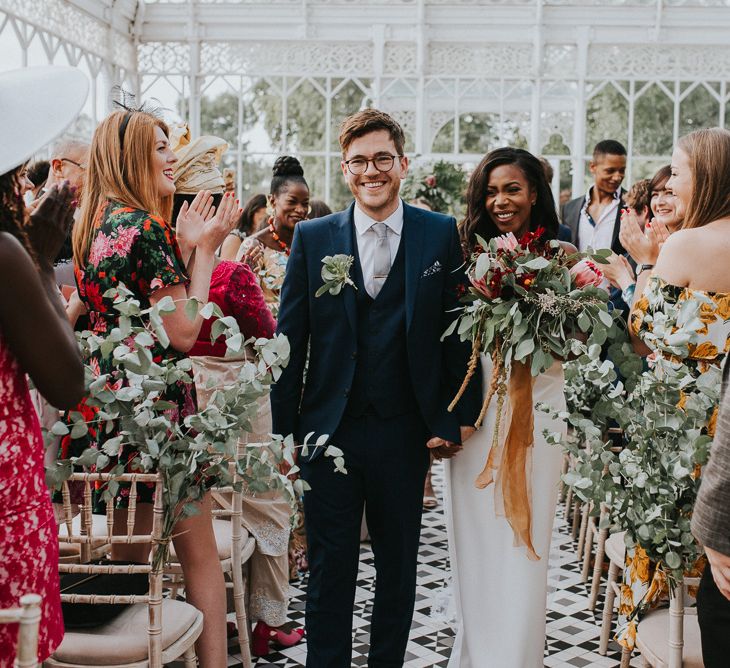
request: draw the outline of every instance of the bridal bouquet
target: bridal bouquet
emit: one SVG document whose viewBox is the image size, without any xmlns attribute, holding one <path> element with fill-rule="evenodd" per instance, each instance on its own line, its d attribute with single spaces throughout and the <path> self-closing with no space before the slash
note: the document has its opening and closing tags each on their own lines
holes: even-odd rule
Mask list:
<svg viewBox="0 0 730 668">
<path fill-rule="evenodd" d="M 534 429 L 532 391 L 533 378 L 550 368 L 555 360 L 563 360 L 570 352 L 572 339 L 584 338 L 588 345 L 605 343 L 614 324 L 614 317 L 608 309 L 608 293 L 600 287 L 602 275 L 596 263 L 601 263 L 610 251 L 599 251 L 589 258 L 586 254 L 566 252 L 556 240 L 544 240 L 544 228 L 540 228 L 517 239 L 512 233 L 488 241 L 477 236 L 478 244 L 469 261 L 467 272 L 471 285 L 463 299 L 465 306 L 444 335 L 458 334 L 462 340 L 472 340 L 472 352 L 465 380 L 448 410 L 453 410 L 476 370 L 481 352 L 493 358 L 492 376 L 476 426 L 481 426 L 492 399 L 496 394 L 497 408 L 491 448 L 485 467 L 476 480 L 477 487 L 483 488 L 494 482 L 501 489 L 505 515 L 514 530 L 519 543 L 527 545 L 530 558 L 537 559 L 530 538 L 530 516 L 525 469 Z M 508 394 L 512 417 L 506 436 L 502 444 L 502 415 Z"/>
</svg>

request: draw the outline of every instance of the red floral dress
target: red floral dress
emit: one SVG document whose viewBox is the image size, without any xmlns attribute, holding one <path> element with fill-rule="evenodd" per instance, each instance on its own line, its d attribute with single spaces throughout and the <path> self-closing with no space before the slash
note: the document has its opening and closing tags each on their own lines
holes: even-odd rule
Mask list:
<svg viewBox="0 0 730 668">
<path fill-rule="evenodd" d="M 266 303 L 257 277 L 247 265 L 231 261 L 221 261 L 214 269 L 212 274 L 209 295 L 209 300 L 220 307 L 224 315 L 234 317 L 245 340 L 252 337 L 261 338 L 271 338 L 274 334 L 276 323 Z M 211 329 L 214 318 L 203 322 L 194 347 L 188 352 L 192 356 L 204 355 L 219 357 L 224 357 L 226 353 L 225 339 L 222 335 L 216 342 L 211 343 Z"/>
<path fill-rule="evenodd" d="M 158 289 L 188 282 L 178 244 L 170 225 L 162 219 L 147 212 L 110 201 L 101 206 L 95 222 L 95 235 L 85 267 L 76 267 L 76 280 L 79 294 L 88 311 L 89 329 L 103 336 L 117 324 L 116 312 L 113 307 L 113 299 L 103 296 L 106 291 L 123 283 L 143 309 L 150 307 L 150 295 Z M 179 420 L 197 411 L 192 376 L 189 382 L 180 382 L 174 387 L 168 389 L 163 399 L 176 405 L 173 417 Z M 90 447 L 98 448 L 103 441 L 114 436 L 114 431 L 100 437 L 92 427 L 87 435 L 74 439 L 69 436 L 62 438 L 59 459 L 81 455 L 84 450 Z M 185 358 L 184 353 L 155 344 L 151 351 L 155 362 Z M 86 361 L 96 375 L 115 372 L 110 360 L 104 359 L 97 353 Z M 141 470 L 136 463 L 137 453 L 128 446 L 122 446 L 118 458 L 125 461 L 127 471 Z M 130 486 L 121 483 L 115 501 L 118 508 L 126 507 Z M 152 502 L 153 484 L 138 485 L 139 502 Z M 83 403 L 76 408 L 89 420 L 97 409 L 88 406 Z M 96 510 L 103 513 L 103 504 L 97 499 Z"/>
<path fill-rule="evenodd" d="M 32 404 L 24 374 L 0 333 L 0 608 L 16 607 L 22 594 L 35 593 L 42 597 L 42 612 L 39 643 L 39 661 L 46 659 L 61 642 L 64 630 L 60 599 L 57 528 L 44 475 L 44 446 L 37 415 Z M 0 667 L 12 666 L 15 655 L 18 625 L 0 624 Z"/>
</svg>

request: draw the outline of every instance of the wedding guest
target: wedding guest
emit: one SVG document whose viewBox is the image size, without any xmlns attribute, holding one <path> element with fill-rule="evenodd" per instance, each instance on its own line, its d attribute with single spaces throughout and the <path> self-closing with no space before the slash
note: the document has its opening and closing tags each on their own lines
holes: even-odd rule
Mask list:
<svg viewBox="0 0 730 668">
<path fill-rule="evenodd" d="M 275 318 L 278 314 L 280 295 L 290 251 L 295 226 L 306 218 L 309 212 L 310 194 L 301 163 L 293 156 L 280 156 L 274 163 L 267 207 L 268 218 L 264 227 L 242 244 L 237 256 L 239 261 L 258 247 L 263 251 L 260 263 L 252 268 L 258 273 L 265 299 Z M 289 561 L 290 579 L 295 580 L 302 573 L 308 570 L 307 545 L 302 503 L 300 502 L 295 525 L 292 530 L 289 547 Z"/>
<path fill-rule="evenodd" d="M 630 245 L 625 247 L 626 253 L 621 255 L 613 254 L 608 259 L 608 264 L 601 267 L 604 274 L 614 288 L 621 291 L 621 298 L 624 303 L 630 306 L 633 301 L 636 278 L 635 274 L 637 266 L 634 256 L 644 256 L 648 253 L 654 258 L 658 255 L 660 242 L 667 236 L 681 227 L 684 212 L 682 208 L 678 210 L 674 195 L 666 186 L 671 174 L 670 166 L 666 165 L 659 169 L 648 183 L 648 195 L 649 219 L 643 224 L 640 216 L 636 214 L 636 202 L 625 211 L 626 224 L 631 224 L 633 220 L 645 234 L 641 235 L 637 234 L 631 236 Z M 639 202 L 645 205 L 645 195 Z"/>
<path fill-rule="evenodd" d="M 322 200 L 316 199 L 311 200 L 310 207 L 310 212 L 307 218 L 310 219 L 320 218 L 331 214 L 332 210 L 327 203 Z"/>
<path fill-rule="evenodd" d="M 241 245 L 237 257 L 238 261 L 256 242 L 262 246 L 263 254 L 261 265 L 261 284 L 266 300 L 276 316 L 279 298 L 296 224 L 306 219 L 309 213 L 310 193 L 301 164 L 294 156 L 280 156 L 274 163 L 267 209 L 268 218 L 265 227 L 252 235 L 247 243 Z"/>
<path fill-rule="evenodd" d="M 89 144 L 85 141 L 70 137 L 62 139 L 54 145 L 50 162 L 49 174 L 46 183 L 46 188 L 56 183 L 66 180 L 75 188 L 79 201 L 83 200 L 84 184 L 89 157 Z M 74 285 L 73 249 L 70 232 L 54 262 L 57 285 Z M 75 220 L 79 219 L 81 209 L 77 209 Z"/>
<path fill-rule="evenodd" d="M 565 425 L 540 411 L 533 410 L 533 442 L 530 448 L 531 463 L 514 472 L 518 478 L 511 486 L 527 490 L 527 509 L 503 497 L 503 488 L 478 489 L 474 481 L 491 451 L 498 409 L 492 401 L 481 429 L 471 438 L 461 454 L 445 463 L 447 526 L 456 605 L 457 631 L 448 668 L 469 668 L 486 665 L 515 668 L 537 668 L 543 665 L 549 548 L 557 502 L 562 456 L 545 438 L 544 431 L 565 433 Z M 470 177 L 467 193 L 467 212 L 460 229 L 462 243 L 470 257 L 478 242 L 477 235 L 486 241 L 511 233 L 517 238 L 541 228 L 544 241 L 558 238 L 558 218 L 553 196 L 540 161 L 526 150 L 507 147 L 493 150 L 484 157 Z M 545 402 L 557 410 L 565 410 L 563 363 L 555 359 L 550 368 L 532 380 L 532 403 Z M 481 354 L 482 391 L 487 394 L 493 371 L 492 357 Z M 527 545 L 524 536 L 512 528 L 528 526 Z M 494 468 L 502 471 L 504 460 L 495 460 Z M 509 415 L 512 410 L 508 395 L 504 412 Z M 576 252 L 573 245 L 561 241 L 568 252 Z"/>
<path fill-rule="evenodd" d="M 242 215 L 236 228 L 228 235 L 221 248 L 220 257 L 225 260 L 235 260 L 242 243 L 246 238 L 251 236 L 260 229 L 264 225 L 267 218 L 267 202 L 265 194 L 256 194 L 251 196 L 244 206 Z"/>
<path fill-rule="evenodd" d="M 288 564 L 288 546 L 290 534 L 290 505 L 280 494 L 272 493 L 243 496 L 242 523 L 256 540 L 256 548 L 247 566 L 249 570 L 249 619 L 257 623 L 253 633 L 252 652 L 260 657 L 269 653 L 269 643 L 289 647 L 300 642 L 303 636 L 303 629 L 287 632 L 279 628 L 287 622 L 289 569 Z M 209 301 L 218 305 L 224 315 L 235 318 L 244 340 L 273 337 L 276 324 L 266 304 L 256 276 L 246 264 L 216 258 L 208 296 Z M 204 408 L 214 387 L 236 382 L 243 361 L 253 358 L 253 350 L 247 349 L 242 357 L 227 357 L 224 337 L 211 341 L 212 320 L 206 320 L 202 324 L 195 343 L 188 353 L 192 360 L 199 406 Z M 219 155 L 202 149 L 221 145 L 210 136 L 190 141 L 188 135 L 188 142 L 177 150 L 183 166 L 176 165 L 174 172 L 176 189 L 179 183 L 184 192 L 197 184 L 222 190 L 223 178 L 218 167 Z M 248 443 L 265 442 L 271 432 L 271 410 L 268 395 L 260 400 L 258 414 L 252 421 L 253 432 L 248 434 Z M 175 200 L 187 195 L 175 193 Z M 245 209 L 239 221 L 245 216 Z"/>
<path fill-rule="evenodd" d="M 92 142 L 81 217 L 74 227 L 73 246 L 79 293 L 89 313 L 90 330 L 103 334 L 116 324 L 112 300 L 103 293 L 122 282 L 145 309 L 168 296 L 178 305 L 193 297 L 205 304 L 208 298 L 216 251 L 240 213 L 233 195 L 225 195 L 214 217 L 209 216 L 213 197 L 204 190 L 189 205 L 184 204 L 176 221 L 177 240 L 169 222 L 175 188 L 172 176 L 176 158 L 169 145 L 167 124 L 147 112 L 132 110 L 114 111 L 97 126 Z M 204 629 L 196 644 L 201 667 L 224 668 L 227 662 L 225 586 L 213 532 L 210 497 L 206 496 L 198 505 L 199 513 L 179 522 L 173 531 L 175 550 L 185 574 L 187 600 L 204 613 Z M 171 359 L 182 359 L 196 342 L 203 320 L 202 315 L 191 320 L 180 307 L 162 319 L 171 347 L 155 346 L 152 354 Z M 163 396 L 177 407 L 176 418 L 180 420 L 197 410 L 191 384 L 180 381 Z M 135 532 L 144 534 L 152 528 L 152 490 L 140 485 Z M 115 525 L 125 526 L 128 491 L 122 484 L 115 497 Z M 147 556 L 136 546 L 117 546 L 112 558 L 146 562 Z M 131 445 L 121 447 L 119 459 L 132 462 L 136 453 Z M 112 371 L 107 360 L 97 357 L 101 372 Z M 185 265 L 194 252 L 195 258 L 188 278 Z M 102 444 L 80 443 L 84 446 Z M 113 437 L 114 431 L 103 437 Z"/>
<path fill-rule="evenodd" d="M 561 217 L 562 223 L 571 229 L 571 241 L 581 252 L 591 248 L 595 250 L 609 248 L 619 255 L 623 252 L 619 239 L 621 207 L 625 191 L 620 187 L 626 172 L 626 149 L 618 141 L 608 139 L 596 144 L 589 167 L 593 178 L 593 183 L 585 195 L 571 200 L 562 207 Z"/>
<path fill-rule="evenodd" d="M 72 222 L 75 193 L 67 182 L 50 188 L 45 198 L 29 218 L 21 196 L 20 164 L 60 134 L 81 109 L 89 89 L 84 74 L 70 68 L 35 68 L 1 74 L 0 123 L 0 285 L 0 509 L 0 609 L 18 606 L 20 597 L 31 592 L 41 596 L 37 662 L 43 663 L 61 643 L 64 631 L 60 597 L 57 529 L 45 480 L 43 438 L 30 397 L 26 374 L 45 398 L 59 408 L 72 408 L 84 392 L 84 370 L 75 337 L 69 324 L 54 279 L 52 263 Z M 0 624 L 0 665 L 15 665 L 18 624 Z M 31 105 L 38 113 L 28 117 L 25 105 Z M 50 356 L 38 352 L 54 351 Z"/>
<path fill-rule="evenodd" d="M 49 161 L 45 160 L 39 160 L 28 164 L 27 176 L 34 185 L 32 192 L 32 199 L 35 200 L 39 195 L 41 191 L 45 186 L 48 178 L 50 167 Z"/>
<path fill-rule="evenodd" d="M 703 658 L 706 668 L 718 668 L 726 663 L 730 650 L 730 641 L 727 633 L 730 626 L 730 393 L 728 387 L 730 364 L 724 363 L 723 391 L 711 456 L 703 470 L 701 484 L 693 511 L 691 528 L 694 535 L 703 546 L 708 563 L 702 578 L 698 595 L 698 611 L 702 637 Z"/>
<path fill-rule="evenodd" d="M 252 636 L 252 653 L 257 656 L 268 655 L 270 642 L 279 647 L 290 647 L 300 642 L 304 634 L 303 629 L 295 629 L 288 632 L 281 628 L 286 624 L 289 598 L 289 575 L 290 505 L 279 493 L 273 493 L 244 495 L 242 501 L 242 523 L 256 540 L 256 549 L 247 565 L 249 569 L 249 619 L 256 624 Z M 234 317 L 245 340 L 252 338 L 272 338 L 276 324 L 266 303 L 256 276 L 246 264 L 217 259 L 211 280 L 209 300 L 219 306 L 224 316 Z M 253 351 L 247 349 L 242 357 L 226 358 L 226 346 L 222 335 L 216 342 L 211 342 L 212 320 L 207 320 L 201 328 L 196 343 L 190 351 L 200 406 L 203 406 L 212 390 L 211 385 L 223 386 L 235 382 L 243 360 L 253 358 Z M 259 400 L 259 409 L 252 423 L 252 432 L 248 434 L 248 443 L 265 442 L 272 431 L 270 402 L 267 396 Z"/>
<path fill-rule="evenodd" d="M 28 175 L 28 163 L 24 163 L 19 170 L 17 176 L 17 180 L 19 184 L 19 193 L 24 200 L 27 193 L 32 192 L 34 187 L 34 183 L 30 179 Z"/>
<path fill-rule="evenodd" d="M 658 170 L 651 180 L 649 185 L 650 195 L 650 204 L 652 216 L 650 221 L 652 225 L 658 223 L 665 226 L 670 234 L 682 227 L 685 210 L 682 206 L 677 207 L 676 195 L 666 186 L 671 176 L 671 168 L 669 164 Z"/>
<path fill-rule="evenodd" d="M 54 145 L 49 163 L 50 169 L 47 181 L 48 186 L 67 180 L 78 192 L 82 192 L 89 159 L 89 151 L 90 147 L 88 143 L 79 139 L 69 137 L 61 140 Z"/>
<path fill-rule="evenodd" d="M 550 162 L 544 157 L 540 155 L 539 160 L 542 166 L 548 185 L 552 187 L 552 183 L 554 176 L 554 169 Z M 572 237 L 570 228 L 562 223 L 560 223 L 557 238 L 561 241 L 570 242 Z"/>
<path fill-rule="evenodd" d="M 721 365 L 730 347 L 730 275 L 726 270 L 730 247 L 730 131 L 718 128 L 698 130 L 679 139 L 672 154 L 671 171 L 666 187 L 674 196 L 676 215 L 684 219 L 680 230 L 660 236 L 652 222 L 643 234 L 635 218 L 625 215 L 621 227 L 621 240 L 640 264 L 629 326 L 637 353 L 648 355 L 653 352 L 642 340 L 642 334 L 651 330 L 654 317 L 669 313 L 679 302 L 696 297 L 703 299 L 702 318 L 705 328 L 701 340 L 690 344 L 687 356 L 681 360 L 696 379 L 710 366 Z M 624 608 L 631 610 L 635 607 L 630 601 L 641 601 L 639 613 L 651 605 L 662 590 L 653 580 L 657 573 L 645 554 L 627 549 L 627 564 L 623 591 L 634 597 L 624 601 Z M 726 665 L 729 649 L 726 625 L 719 634 L 713 622 L 712 594 L 697 599 L 706 666 Z M 620 636 L 621 641 L 630 645 L 638 615 L 634 615 Z M 703 576 L 704 592 L 710 592 L 712 576 L 710 570 Z M 714 436 L 711 419 L 707 429 L 710 436 Z"/>
<path fill-rule="evenodd" d="M 637 218 L 639 224 L 643 230 L 651 218 L 651 182 L 647 179 L 641 179 L 633 184 L 625 196 L 625 203 L 627 207 L 633 210 Z"/>
</svg>

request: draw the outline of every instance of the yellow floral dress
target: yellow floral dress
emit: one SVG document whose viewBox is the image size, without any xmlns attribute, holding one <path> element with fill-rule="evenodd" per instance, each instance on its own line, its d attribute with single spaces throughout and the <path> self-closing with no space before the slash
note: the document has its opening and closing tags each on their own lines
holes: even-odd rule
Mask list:
<svg viewBox="0 0 730 668">
<path fill-rule="evenodd" d="M 629 320 L 630 331 L 651 346 L 649 341 L 655 319 L 661 318 L 664 311 L 671 312 L 682 306 L 682 302 L 691 300 L 700 302 L 699 316 L 702 325 L 696 330 L 701 339 L 688 344 L 687 355 L 679 358 L 696 377 L 708 371 L 711 366 L 720 366 L 730 348 L 730 293 L 718 293 L 694 290 L 670 284 L 656 276 L 651 276 L 641 298 L 634 304 Z M 617 639 L 620 644 L 630 650 L 634 647 L 638 622 L 644 613 L 668 597 L 668 586 L 666 574 L 647 554 L 640 545 L 627 549 L 620 600 Z M 698 577 L 705 567 L 704 555 L 695 564 L 687 576 Z M 708 436 L 714 436 L 717 411 L 716 407 L 707 426 Z M 677 327 L 669 323 L 672 330 L 677 331 Z M 677 407 L 682 408 L 684 396 Z"/>
</svg>

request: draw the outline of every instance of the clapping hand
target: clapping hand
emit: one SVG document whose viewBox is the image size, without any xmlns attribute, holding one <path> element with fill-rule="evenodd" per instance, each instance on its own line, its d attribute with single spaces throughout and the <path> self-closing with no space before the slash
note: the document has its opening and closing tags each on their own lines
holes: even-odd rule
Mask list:
<svg viewBox="0 0 730 668">
<path fill-rule="evenodd" d="M 215 206 L 213 206 L 213 197 L 209 190 L 198 192 L 191 203 L 184 202 L 180 209 L 176 222 L 176 237 L 184 257 L 189 257 L 197 245 L 203 226 L 215 213 Z"/>
<path fill-rule="evenodd" d="M 200 232 L 196 245 L 196 247 L 204 251 L 215 253 L 216 249 L 222 244 L 228 234 L 233 230 L 242 214 L 242 208 L 239 207 L 239 200 L 235 197 L 233 193 L 225 193 L 217 210 L 213 216 L 205 222 Z"/>
<path fill-rule="evenodd" d="M 69 234 L 73 221 L 73 216 L 77 202 L 75 196 L 75 189 L 69 185 L 68 180 L 59 185 L 52 186 L 41 199 L 29 217 L 29 222 L 25 229 L 30 242 L 42 267 L 47 269 L 51 267 L 53 262 Z"/>
<path fill-rule="evenodd" d="M 670 234 L 665 225 L 657 221 L 652 221 L 646 225 L 646 230 L 642 230 L 635 213 L 632 209 L 623 209 L 621 216 L 621 225 L 619 237 L 621 243 L 637 264 L 644 264 L 655 265 L 660 247 Z"/>
</svg>

